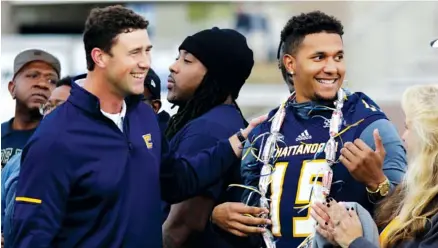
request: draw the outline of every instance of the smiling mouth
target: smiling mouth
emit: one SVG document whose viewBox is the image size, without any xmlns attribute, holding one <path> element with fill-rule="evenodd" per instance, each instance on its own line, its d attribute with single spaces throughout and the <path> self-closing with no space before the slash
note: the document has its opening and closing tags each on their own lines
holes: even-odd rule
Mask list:
<svg viewBox="0 0 438 248">
<path fill-rule="evenodd" d="M 339 79 L 338 78 L 334 79 L 317 79 L 315 80 L 322 84 L 331 85 L 337 83 L 337 82 Z"/>
<path fill-rule="evenodd" d="M 144 79 L 146 75 L 145 73 L 131 73 L 132 76 L 137 79 Z"/>
</svg>

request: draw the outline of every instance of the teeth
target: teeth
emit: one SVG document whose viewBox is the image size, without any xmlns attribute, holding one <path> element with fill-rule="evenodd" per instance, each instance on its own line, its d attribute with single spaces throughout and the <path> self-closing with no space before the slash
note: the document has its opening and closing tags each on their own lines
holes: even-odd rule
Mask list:
<svg viewBox="0 0 438 248">
<path fill-rule="evenodd" d="M 334 84 L 336 80 L 336 79 L 327 80 L 321 79 L 317 79 L 317 81 L 323 84 Z"/>
<path fill-rule="evenodd" d="M 143 73 L 131 73 L 131 75 L 135 78 L 139 79 L 143 79 L 145 76 L 145 74 Z"/>
</svg>

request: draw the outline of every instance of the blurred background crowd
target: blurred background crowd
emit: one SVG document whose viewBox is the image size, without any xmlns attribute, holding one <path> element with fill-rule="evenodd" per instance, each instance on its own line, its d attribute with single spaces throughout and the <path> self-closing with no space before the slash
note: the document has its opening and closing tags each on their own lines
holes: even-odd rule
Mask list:
<svg viewBox="0 0 438 248">
<path fill-rule="evenodd" d="M 31 48 L 43 49 L 58 57 L 62 66 L 62 76 L 80 74 L 86 72 L 85 54 L 81 37 L 86 17 L 92 7 L 121 4 L 143 15 L 150 21 L 149 32 L 154 48 L 152 54 L 152 67 L 163 81 L 161 94 L 164 109 L 172 114 L 176 112 L 165 99 L 167 94 L 166 85 L 169 66 L 177 56 L 177 48 L 185 37 L 200 30 L 215 26 L 236 29 L 246 36 L 250 46 L 254 52 L 255 64 L 251 75 L 237 100 L 247 118 L 264 113 L 288 97 L 288 90 L 282 79 L 280 71 L 277 66 L 277 52 L 281 29 L 292 15 L 313 10 L 319 10 L 339 18 L 345 26 L 344 44 L 347 69 L 345 86 L 351 90 L 364 92 L 377 101 L 402 132 L 403 118 L 399 102 L 403 90 L 410 85 L 438 82 L 438 49 L 430 49 L 429 42 L 438 36 L 438 2 L 401 1 L 381 2 L 336 1 L 271 2 L 170 2 L 161 1 L 151 2 L 127 1 L 47 1 L 1 1 L 1 91 L 0 103 L 2 110 L 0 114 L 1 122 L 8 120 L 14 115 L 14 102 L 7 89 L 7 85 L 13 74 L 13 59 L 20 51 Z"/>
</svg>

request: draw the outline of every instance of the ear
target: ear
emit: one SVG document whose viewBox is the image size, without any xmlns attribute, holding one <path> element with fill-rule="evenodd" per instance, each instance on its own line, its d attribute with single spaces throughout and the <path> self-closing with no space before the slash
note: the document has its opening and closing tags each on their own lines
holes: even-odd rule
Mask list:
<svg viewBox="0 0 438 248">
<path fill-rule="evenodd" d="M 296 70 L 296 60 L 292 55 L 288 54 L 284 54 L 283 57 L 283 63 L 288 73 L 295 74 Z"/>
<path fill-rule="evenodd" d="M 16 86 L 14 82 L 13 81 L 9 81 L 8 85 L 8 89 L 11 95 L 14 100 L 16 99 L 16 95 L 15 90 L 16 92 Z"/>
<path fill-rule="evenodd" d="M 108 60 L 108 56 L 104 51 L 99 48 L 93 48 L 91 52 L 91 56 L 96 66 L 101 68 L 105 68 L 107 64 Z"/>
<path fill-rule="evenodd" d="M 160 110 L 162 106 L 162 104 L 160 100 L 153 100 L 152 102 L 152 106 L 155 112 L 158 113 L 159 109 Z"/>
</svg>

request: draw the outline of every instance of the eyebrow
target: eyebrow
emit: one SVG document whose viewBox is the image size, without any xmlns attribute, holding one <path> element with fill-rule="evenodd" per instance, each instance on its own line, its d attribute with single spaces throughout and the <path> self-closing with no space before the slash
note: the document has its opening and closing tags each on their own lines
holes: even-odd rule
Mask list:
<svg viewBox="0 0 438 248">
<path fill-rule="evenodd" d="M 51 72 L 49 73 L 44 74 L 44 76 L 48 76 L 57 77 L 57 74 L 55 74 Z"/>
<path fill-rule="evenodd" d="M 43 74 L 45 76 L 50 76 L 57 77 L 57 74 L 52 72 L 44 73 L 37 69 L 30 69 L 26 71 L 23 71 L 24 74 L 31 73 L 36 73 Z"/>
<path fill-rule="evenodd" d="M 188 58 L 185 56 L 191 56 L 192 60 L 193 58 L 197 59 L 193 54 L 187 51 L 184 51 L 184 53 L 183 51 L 181 55 L 185 58 Z"/>
<path fill-rule="evenodd" d="M 192 55 L 193 57 L 193 54 L 187 51 L 183 51 L 182 54 L 185 55 Z"/>
<path fill-rule="evenodd" d="M 143 47 L 139 47 L 129 50 L 129 53 L 135 52 L 143 50 Z M 153 46 L 152 45 L 148 45 L 146 48 L 146 50 L 148 50 L 152 49 Z"/>
<path fill-rule="evenodd" d="M 316 51 L 316 52 L 312 54 L 314 55 L 325 55 L 328 53 L 321 51 Z M 342 50 L 340 50 L 335 53 L 337 54 L 344 54 L 344 51 Z"/>
</svg>

